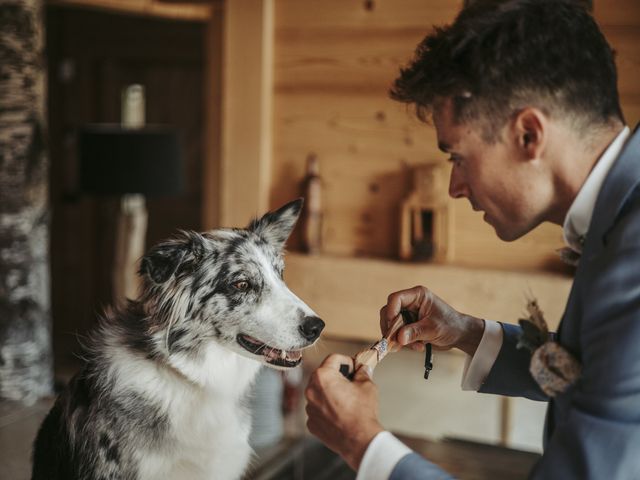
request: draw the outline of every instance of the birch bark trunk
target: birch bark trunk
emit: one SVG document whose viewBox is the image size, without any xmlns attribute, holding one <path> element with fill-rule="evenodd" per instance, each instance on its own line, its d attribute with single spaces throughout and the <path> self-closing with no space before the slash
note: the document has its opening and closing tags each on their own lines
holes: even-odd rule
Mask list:
<svg viewBox="0 0 640 480">
<path fill-rule="evenodd" d="M 48 161 L 44 139 L 45 125 L 45 73 L 43 53 L 43 37 L 42 0 L 0 0 L 0 399 L 9 399 L 32 403 L 53 390 L 48 250 L 49 246 Z"/>
</svg>

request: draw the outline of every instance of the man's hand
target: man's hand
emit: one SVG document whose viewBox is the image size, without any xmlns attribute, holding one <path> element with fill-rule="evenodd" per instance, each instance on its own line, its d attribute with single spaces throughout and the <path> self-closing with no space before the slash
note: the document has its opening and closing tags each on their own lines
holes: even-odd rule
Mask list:
<svg viewBox="0 0 640 480">
<path fill-rule="evenodd" d="M 369 444 L 376 434 L 384 430 L 378 420 L 378 403 L 377 388 L 371 380 L 366 366 L 359 369 L 351 382 L 339 372 L 340 364 L 347 364 L 352 372 L 354 367 L 352 358 L 337 354 L 332 354 L 326 358 L 317 370 L 312 374 L 305 392 L 307 402 L 306 411 L 308 416 L 307 425 L 310 432 L 317 437 L 332 450 L 344 458 L 351 468 L 357 470 Z"/>
<path fill-rule="evenodd" d="M 384 336 L 403 308 L 417 313 L 418 321 L 403 327 L 398 331 L 396 339 L 400 345 L 407 346 L 416 350 L 424 350 L 424 343 L 429 343 L 440 349 L 458 348 L 473 357 L 484 331 L 484 320 L 463 314 L 455 310 L 425 287 L 417 286 L 413 288 L 393 293 L 388 297 L 387 304 L 380 310 L 380 328 Z"/>
</svg>

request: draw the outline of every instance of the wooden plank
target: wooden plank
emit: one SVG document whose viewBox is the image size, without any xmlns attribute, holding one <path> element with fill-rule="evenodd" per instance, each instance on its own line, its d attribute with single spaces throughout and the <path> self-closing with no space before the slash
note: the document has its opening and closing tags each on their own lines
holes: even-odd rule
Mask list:
<svg viewBox="0 0 640 480">
<path fill-rule="evenodd" d="M 277 53 L 275 69 L 275 83 L 277 92 L 317 92 L 340 91 L 354 95 L 366 93 L 377 93 L 385 97 L 389 87 L 399 72 L 399 67 L 409 62 L 415 47 L 425 34 L 424 28 L 363 28 L 359 29 L 334 27 L 319 29 L 301 28 L 279 29 L 276 33 L 276 45 Z"/>
<path fill-rule="evenodd" d="M 623 112 L 627 123 L 632 129 L 640 123 L 640 102 L 631 102 L 623 100 Z"/>
<path fill-rule="evenodd" d="M 618 26 L 623 25 L 629 25 L 637 28 L 640 24 L 640 3 L 636 0 L 593 0 L 594 10 L 594 16 L 598 23 L 603 26 L 614 25 Z"/>
<path fill-rule="evenodd" d="M 616 53 L 615 57 L 618 73 L 618 84 L 619 92 L 624 102 L 631 102 L 640 103 L 640 82 L 637 81 L 640 77 L 640 18 L 635 26 L 604 26 L 602 30 Z"/>
<path fill-rule="evenodd" d="M 481 212 L 474 212 L 467 201 L 452 201 L 453 209 L 455 255 L 454 263 L 458 265 L 504 268 L 543 269 L 562 269 L 563 266 L 554 250 L 564 247 L 561 226 L 547 223 L 540 226 L 528 234 L 514 242 L 504 242 L 498 239 L 493 228 L 483 220 Z"/>
<path fill-rule="evenodd" d="M 220 221 L 223 226 L 234 226 L 245 225 L 252 218 L 267 210 L 271 165 L 271 132 L 273 88 L 273 0 L 235 0 L 227 2 L 224 17 L 224 40 L 222 118 L 221 199 Z"/>
<path fill-rule="evenodd" d="M 328 155 L 345 154 L 361 159 L 367 164 L 371 158 L 383 158 L 390 162 L 401 161 L 410 164 L 447 158 L 438 148 L 434 129 L 416 119 L 411 108 L 390 99 L 384 91 L 377 94 L 361 95 L 345 95 L 341 93 L 318 93 L 275 94 L 274 134 L 275 162 L 283 160 L 283 156 L 290 160 L 301 152 Z"/>
<path fill-rule="evenodd" d="M 432 26 L 451 21 L 462 7 L 462 0 L 431 0 L 427 1 L 405 0 L 380 0 L 367 2 L 362 0 L 326 0 L 322 1 L 278 0 L 276 14 L 278 28 L 285 27 L 313 28 L 332 27 L 365 28 L 408 26 L 416 26 L 425 28 L 425 32 Z"/>
<path fill-rule="evenodd" d="M 492 269 L 477 269 L 431 264 L 410 264 L 390 261 L 326 256 L 311 256 L 289 253 L 286 258 L 285 279 L 292 290 L 318 313 L 327 324 L 324 335 L 368 341 L 379 340 L 379 310 L 386 302 L 387 297 L 390 293 L 417 285 L 426 285 L 459 311 L 484 318 L 514 323 L 522 316 L 528 291 L 536 297 L 552 329 L 556 328 L 564 309 L 571 285 L 571 278 L 557 274 L 535 272 L 503 271 Z"/>
</svg>

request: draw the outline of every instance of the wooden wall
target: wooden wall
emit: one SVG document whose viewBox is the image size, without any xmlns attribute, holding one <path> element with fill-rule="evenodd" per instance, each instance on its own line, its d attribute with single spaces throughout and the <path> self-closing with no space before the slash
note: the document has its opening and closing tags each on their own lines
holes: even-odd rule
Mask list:
<svg viewBox="0 0 640 480">
<path fill-rule="evenodd" d="M 640 121 L 640 2 L 636 0 L 594 0 L 594 14 L 608 40 L 616 52 L 616 60 L 619 78 L 619 91 L 623 109 L 627 122 L 633 129 Z"/>
<path fill-rule="evenodd" d="M 400 67 L 411 58 L 415 47 L 433 25 L 452 21 L 462 2 L 447 0 L 396 0 L 392 1 L 334 0 L 278 0 L 275 4 L 273 151 L 269 203 L 273 208 L 299 195 L 306 158 L 314 154 L 319 160 L 323 180 L 324 224 L 324 252 L 331 254 L 394 258 L 397 253 L 400 203 L 410 188 L 409 167 L 422 163 L 447 160 L 437 149 L 434 129 L 417 121 L 409 109 L 390 100 L 387 92 Z M 554 250 L 562 246 L 561 227 L 546 224 L 514 244 L 498 241 L 492 228 L 464 201 L 451 201 L 453 262 L 460 265 L 514 268 L 544 268 L 558 266 Z M 596 1 L 595 14 L 618 53 L 621 93 L 628 122 L 634 125 L 640 118 L 640 62 L 640 4 L 635 0 Z"/>
</svg>

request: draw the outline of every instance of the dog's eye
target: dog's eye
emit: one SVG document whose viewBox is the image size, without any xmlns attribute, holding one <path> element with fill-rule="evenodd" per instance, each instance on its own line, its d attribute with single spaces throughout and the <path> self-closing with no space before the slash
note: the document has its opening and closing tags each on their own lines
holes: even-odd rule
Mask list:
<svg viewBox="0 0 640 480">
<path fill-rule="evenodd" d="M 231 285 L 237 290 L 242 291 L 246 291 L 249 287 L 250 286 L 249 282 L 245 280 L 241 280 L 234 283 Z"/>
</svg>

